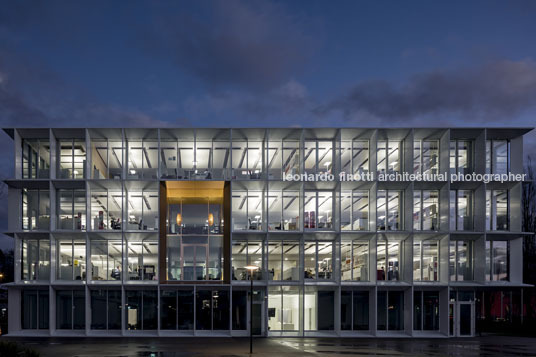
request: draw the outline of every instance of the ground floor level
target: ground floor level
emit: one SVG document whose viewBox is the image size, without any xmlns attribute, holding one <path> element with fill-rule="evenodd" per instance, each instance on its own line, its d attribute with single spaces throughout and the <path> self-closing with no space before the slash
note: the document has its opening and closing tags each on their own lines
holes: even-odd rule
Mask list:
<svg viewBox="0 0 536 357">
<path fill-rule="evenodd" d="M 306 338 L 281 338 L 277 339 L 255 338 L 253 342 L 253 353 L 258 356 L 333 356 L 349 355 L 422 356 L 462 356 L 467 357 L 484 355 L 489 356 L 533 356 L 536 349 L 536 338 L 499 336 L 495 335 L 474 338 L 430 339 L 390 339 Z M 185 339 L 167 338 L 38 338 L 17 338 L 1 337 L 0 341 L 14 341 L 39 352 L 41 357 L 74 356 L 145 357 L 161 356 L 174 357 L 195 355 L 204 356 L 249 356 L 249 338 L 212 338 L 208 339 L 194 338 Z"/>
<path fill-rule="evenodd" d="M 381 286 L 279 285 L 254 285 L 253 298 L 250 302 L 250 285 L 244 284 L 228 286 L 143 286 L 127 285 L 10 287 L 9 292 L 9 336 L 105 336 L 109 337 L 132 336 L 222 336 L 233 337 L 248 336 L 251 330 L 255 336 L 280 337 L 470 337 L 498 326 L 521 325 L 524 316 L 522 288 L 427 286 L 411 286 L 397 285 Z"/>
</svg>

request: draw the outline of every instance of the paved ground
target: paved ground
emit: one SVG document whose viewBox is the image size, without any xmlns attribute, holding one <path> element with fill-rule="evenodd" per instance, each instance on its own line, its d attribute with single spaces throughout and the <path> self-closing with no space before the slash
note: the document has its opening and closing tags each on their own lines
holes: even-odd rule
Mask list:
<svg viewBox="0 0 536 357">
<path fill-rule="evenodd" d="M 291 338 L 271 339 L 263 338 L 254 340 L 254 356 L 263 357 L 320 356 L 457 356 L 536 356 L 536 338 L 491 336 L 467 339 L 357 339 Z M 241 338 L 129 338 L 9 338 L 39 351 L 42 357 L 61 357 L 65 356 L 88 357 L 92 356 L 105 357 L 171 357 L 194 356 L 198 357 L 211 356 L 248 356 L 250 340 Z"/>
</svg>

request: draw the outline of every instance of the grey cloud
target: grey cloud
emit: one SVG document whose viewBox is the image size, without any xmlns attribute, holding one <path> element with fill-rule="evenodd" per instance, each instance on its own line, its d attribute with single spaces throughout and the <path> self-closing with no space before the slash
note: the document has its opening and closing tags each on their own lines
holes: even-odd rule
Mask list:
<svg viewBox="0 0 536 357">
<path fill-rule="evenodd" d="M 333 112 L 341 112 L 346 119 L 355 119 L 357 114 L 372 117 L 383 123 L 400 122 L 425 118 L 465 120 L 469 119 L 475 122 L 504 122 L 536 106 L 536 64 L 533 60 L 513 61 L 504 60 L 486 64 L 482 67 L 453 70 L 440 70 L 414 75 L 405 83 L 400 85 L 378 80 L 359 83 L 346 93 L 315 109 L 315 114 L 322 115 Z"/>
<path fill-rule="evenodd" d="M 316 30 L 305 25 L 303 18 L 289 15 L 283 5 L 270 2 L 229 0 L 210 2 L 210 8 L 203 2 L 195 4 L 196 9 L 172 14 L 164 9 L 158 8 L 155 12 L 153 23 L 142 36 L 143 47 L 151 55 L 158 55 L 173 62 L 183 71 L 200 79 L 211 87 L 222 85 L 244 87 L 251 89 L 276 87 L 287 80 L 303 67 L 316 45 L 319 36 Z"/>
</svg>

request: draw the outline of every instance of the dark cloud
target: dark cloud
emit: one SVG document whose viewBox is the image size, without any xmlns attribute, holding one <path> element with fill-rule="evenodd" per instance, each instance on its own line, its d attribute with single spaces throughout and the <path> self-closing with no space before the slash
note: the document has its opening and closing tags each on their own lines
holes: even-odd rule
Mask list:
<svg viewBox="0 0 536 357">
<path fill-rule="evenodd" d="M 60 75 L 50 69 L 44 64 L 35 59 L 30 62 L 27 58 L 5 50 L 0 50 L 0 127 L 134 127 L 165 127 L 174 124 L 178 124 L 190 126 L 190 122 L 185 119 L 179 119 L 174 123 L 155 119 L 143 112 L 137 110 L 99 101 L 90 93 L 79 87 L 65 82 Z"/>
<path fill-rule="evenodd" d="M 319 116 L 332 112 L 341 112 L 346 119 L 355 119 L 361 117 L 372 117 L 381 122 L 390 123 L 394 122 L 401 123 L 419 118 L 426 121 L 432 118 L 453 118 L 475 122 L 493 122 L 504 123 L 516 116 L 536 106 L 536 64 L 533 60 L 515 61 L 504 60 L 491 63 L 475 68 L 452 70 L 440 70 L 414 75 L 406 83 L 398 85 L 391 82 L 376 80 L 359 83 L 345 94 L 314 110 Z"/>
<path fill-rule="evenodd" d="M 209 6 L 202 2 L 188 11 L 171 11 L 158 7 L 155 11 L 152 24 L 141 37 L 147 53 L 169 59 L 183 71 L 200 79 L 210 86 L 237 86 L 252 89 L 277 86 L 286 81 L 306 64 L 308 58 L 316 45 L 319 35 L 310 27 L 305 30 L 304 20 L 295 14 L 291 16 L 281 4 L 264 1 L 247 1 L 232 0 L 211 2 Z"/>
</svg>

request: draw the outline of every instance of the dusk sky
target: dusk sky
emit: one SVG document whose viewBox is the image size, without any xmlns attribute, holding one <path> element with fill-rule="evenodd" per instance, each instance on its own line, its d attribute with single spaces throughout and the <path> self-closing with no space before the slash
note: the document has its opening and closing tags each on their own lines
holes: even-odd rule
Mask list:
<svg viewBox="0 0 536 357">
<path fill-rule="evenodd" d="M 212 127 L 333 126 L 506 126 L 533 127 L 536 123 L 536 1 L 216 1 L 22 1 L 0 0 L 0 123 L 2 127 L 125 127 L 208 126 Z M 0 133 L 0 178 L 13 177 L 12 140 Z M 0 209 L 0 231 L 7 230 L 7 191 L 4 187 Z M 536 132 L 526 136 L 525 152 L 536 156 Z M 0 248 L 10 244 L 5 239 Z"/>
</svg>

